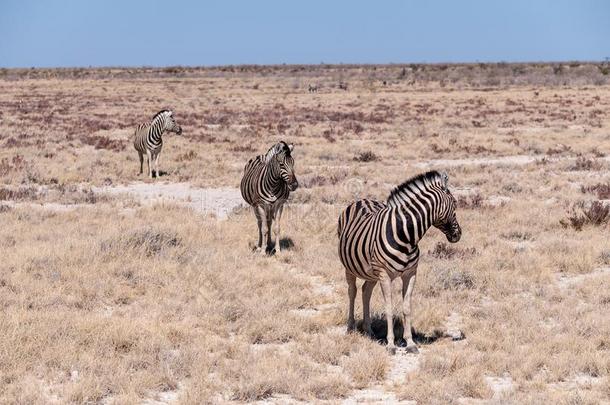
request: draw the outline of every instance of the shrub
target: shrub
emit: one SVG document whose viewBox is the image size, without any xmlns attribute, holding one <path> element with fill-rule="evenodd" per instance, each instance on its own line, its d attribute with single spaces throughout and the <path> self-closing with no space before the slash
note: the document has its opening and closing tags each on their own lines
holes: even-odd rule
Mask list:
<svg viewBox="0 0 610 405">
<path fill-rule="evenodd" d="M 179 155 L 178 156 L 176 160 L 179 162 L 186 161 L 191 161 L 197 157 L 197 153 L 195 151 L 191 150 L 189 150 L 189 151 Z"/>
<path fill-rule="evenodd" d="M 472 209 L 481 207 L 483 202 L 483 198 L 481 194 L 477 192 L 477 193 L 467 196 L 461 196 L 457 198 L 457 202 L 458 208 Z"/>
<path fill-rule="evenodd" d="M 176 233 L 170 231 L 156 230 L 149 227 L 137 230 L 124 235 L 102 242 L 101 249 L 104 252 L 122 255 L 127 251 L 134 251 L 147 256 L 154 256 L 162 253 L 169 248 L 178 246 L 181 242 Z"/>
<path fill-rule="evenodd" d="M 584 156 L 579 156 L 573 164 L 568 167 L 569 170 L 574 171 L 582 171 L 599 170 L 602 168 L 602 164 L 598 161 L 594 159 L 588 158 L 582 157 Z"/>
<path fill-rule="evenodd" d="M 354 157 L 353 160 L 359 162 L 366 162 L 379 161 L 380 159 L 378 156 L 371 151 L 364 151 L 366 152 L 362 152 Z"/>
<path fill-rule="evenodd" d="M 442 267 L 434 270 L 433 272 L 435 281 L 434 285 L 435 285 L 444 290 L 461 290 L 474 288 L 475 284 L 474 278 L 470 272 L 456 267 Z"/>
<path fill-rule="evenodd" d="M 560 220 L 560 224 L 565 228 L 571 227 L 578 231 L 582 230 L 584 226 L 589 225 L 598 226 L 607 225 L 610 221 L 610 205 L 604 204 L 600 201 L 594 201 L 588 206 L 586 206 L 582 203 L 576 204 L 569 210 L 567 218 Z"/>
<path fill-rule="evenodd" d="M 596 194 L 598 199 L 602 200 L 606 199 L 610 199 L 610 183 L 600 183 L 590 186 L 581 186 L 581 193 L 587 193 L 587 192 Z"/>
<path fill-rule="evenodd" d="M 443 259 L 462 258 L 469 256 L 475 255 L 477 253 L 476 248 L 472 247 L 472 248 L 461 249 L 450 245 L 446 243 L 441 241 L 436 244 L 433 250 L 429 250 L 427 253 L 439 259 Z"/>
<path fill-rule="evenodd" d="M 118 152 L 124 150 L 126 145 L 126 142 L 122 140 L 113 140 L 105 136 L 93 135 L 82 138 L 82 143 L 89 145 L 94 146 L 95 149 L 104 149 Z"/>
<path fill-rule="evenodd" d="M 16 189 L 0 188 L 0 201 L 5 200 L 17 201 L 18 200 L 36 200 L 39 196 L 38 190 L 34 187 L 24 187 Z"/>
</svg>

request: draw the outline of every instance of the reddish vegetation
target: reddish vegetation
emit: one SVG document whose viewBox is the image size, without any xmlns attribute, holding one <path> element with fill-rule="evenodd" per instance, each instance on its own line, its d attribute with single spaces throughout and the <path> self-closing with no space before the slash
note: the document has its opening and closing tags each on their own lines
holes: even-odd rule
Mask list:
<svg viewBox="0 0 610 405">
<path fill-rule="evenodd" d="M 118 152 L 124 150 L 126 146 L 126 141 L 120 140 L 112 140 L 105 136 L 93 135 L 89 135 L 80 139 L 85 144 L 93 146 L 97 149 L 104 149 Z"/>
<path fill-rule="evenodd" d="M 596 194 L 598 199 L 603 200 L 610 199 L 610 183 L 600 183 L 590 186 L 581 186 L 581 191 L 586 194 L 587 192 Z"/>
</svg>

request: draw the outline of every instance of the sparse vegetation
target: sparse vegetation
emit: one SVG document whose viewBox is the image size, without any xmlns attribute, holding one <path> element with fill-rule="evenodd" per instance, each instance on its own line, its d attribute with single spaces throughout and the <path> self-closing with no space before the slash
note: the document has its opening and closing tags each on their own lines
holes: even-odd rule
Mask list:
<svg viewBox="0 0 610 405">
<path fill-rule="evenodd" d="M 606 183 L 599 183 L 594 185 L 588 186 L 581 186 L 581 192 L 586 193 L 592 193 L 596 194 L 597 198 L 601 200 L 606 200 L 610 199 L 610 182 Z"/>
<path fill-rule="evenodd" d="M 2 69 L 0 76 L 0 248 L 3 252 L 0 285 L 0 403 L 141 403 L 154 400 L 183 403 L 254 401 L 356 402 L 363 389 L 427 403 L 494 401 L 513 403 L 603 403 L 608 397 L 610 342 L 608 279 L 609 202 L 579 203 L 585 197 L 610 200 L 607 152 L 610 148 L 609 78 L 595 63 L 554 64 L 468 64 L 365 66 L 229 66 L 210 68 L 181 67 L 128 69 Z M 356 198 L 385 199 L 390 189 L 410 176 L 430 168 L 448 171 L 463 231 L 462 241 L 453 245 L 434 227 L 420 245 L 422 254 L 413 301 L 414 327 L 422 353 L 390 357 L 381 343 L 360 334 L 345 335 L 347 295 L 343 271 L 336 254 L 336 222 L 339 211 Z M 259 257 L 251 253 L 255 225 L 247 208 L 232 209 L 225 220 L 201 213 L 200 205 L 221 203 L 200 189 L 235 190 L 247 159 L 263 152 L 280 138 L 292 142 L 300 188 L 292 195 L 281 222 L 287 248 L 281 257 Z M 164 106 L 171 106 L 183 128 L 183 136 L 165 136 L 162 166 L 168 173 L 154 181 L 137 176 L 138 158 L 130 143 L 134 127 Z M 179 184 L 199 190 L 173 199 L 159 199 L 157 190 Z M 107 189 L 136 186 L 151 187 L 143 199 L 109 193 Z M 455 342 L 443 336 L 452 323 L 466 334 L 466 341 Z M 372 309 L 378 318 L 384 315 L 380 290 L 373 292 Z M 505 382 L 506 391 L 494 393 L 497 378 Z M 397 359 L 409 361 L 412 368 L 396 369 Z M 315 83 L 321 91 L 309 95 L 306 83 Z M 358 298 L 356 312 L 360 321 L 362 307 Z"/>
<path fill-rule="evenodd" d="M 599 201 L 594 201 L 588 205 L 581 203 L 577 203 L 569 210 L 568 217 L 559 221 L 564 228 L 571 227 L 578 231 L 582 230 L 584 226 L 589 225 L 598 226 L 607 225 L 610 220 L 610 204 L 605 204 Z"/>
<path fill-rule="evenodd" d="M 380 159 L 376 154 L 371 151 L 367 151 L 357 154 L 359 155 L 354 156 L 353 160 L 357 162 L 372 162 L 380 160 Z"/>
</svg>

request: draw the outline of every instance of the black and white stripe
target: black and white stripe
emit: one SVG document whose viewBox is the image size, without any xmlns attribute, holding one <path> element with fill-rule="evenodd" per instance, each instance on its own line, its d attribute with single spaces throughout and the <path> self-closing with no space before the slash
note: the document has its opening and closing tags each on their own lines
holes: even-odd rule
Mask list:
<svg viewBox="0 0 610 405">
<path fill-rule="evenodd" d="M 348 331 L 355 327 L 354 310 L 354 302 L 356 295 L 356 278 L 364 279 L 365 283 L 362 288 L 365 332 L 371 333 L 370 325 L 369 304 L 372 291 L 377 282 L 380 282 L 385 302 L 385 308 L 388 325 L 388 348 L 391 352 L 395 351 L 392 323 L 391 280 L 402 277 L 403 320 L 404 330 L 403 337 L 409 351 L 416 352 L 417 349 L 411 335 L 411 295 L 414 285 L 419 256 L 418 243 L 430 226 L 434 226 L 441 230 L 452 244 L 460 240 L 461 230 L 456 217 L 456 201 L 448 189 L 448 178 L 446 174 L 435 171 L 430 171 L 407 180 L 392 191 L 386 203 L 370 200 L 360 200 L 347 207 L 339 217 L 338 230 L 340 259 L 345 268 L 349 297 Z"/>
<path fill-rule="evenodd" d="M 153 116 L 151 122 L 138 125 L 135 131 L 134 140 L 134 146 L 139 155 L 140 165 L 140 170 L 139 174 L 143 174 L 143 157 L 145 153 L 148 160 L 149 177 L 153 178 L 153 162 L 156 168 L 156 176 L 159 177 L 159 156 L 163 145 L 162 138 L 163 133 L 167 131 L 180 135 L 182 131 L 181 127 L 176 123 L 171 110 L 162 110 Z"/>
<path fill-rule="evenodd" d="M 249 160 L 245 167 L 240 187 L 242 196 L 247 203 L 252 207 L 257 220 L 259 235 L 256 250 L 264 252 L 271 250 L 271 232 L 272 222 L 275 221 L 276 227 L 276 234 L 275 247 L 276 251 L 280 251 L 279 239 L 280 229 L 280 221 L 284 204 L 288 197 L 290 192 L 296 190 L 298 183 L 294 171 L 294 160 L 292 156 L 293 146 L 281 141 L 269 149 L 267 153 Z M 263 238 L 266 238 L 266 246 L 263 251 Z M 263 232 L 263 223 L 265 227 Z"/>
</svg>

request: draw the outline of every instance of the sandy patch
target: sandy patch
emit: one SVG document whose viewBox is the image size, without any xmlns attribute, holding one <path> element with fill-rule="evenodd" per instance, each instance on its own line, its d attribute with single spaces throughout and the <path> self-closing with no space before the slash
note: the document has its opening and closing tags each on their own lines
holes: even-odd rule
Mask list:
<svg viewBox="0 0 610 405">
<path fill-rule="evenodd" d="M 135 200 L 144 205 L 152 205 L 160 203 L 173 203 L 186 206 L 199 213 L 212 214 L 221 219 L 225 219 L 234 210 L 245 205 L 239 189 L 226 187 L 220 188 L 199 188 L 193 187 L 188 183 L 147 183 L 141 182 L 122 185 L 95 187 L 91 188 L 96 193 L 118 196 L 126 196 Z"/>
<path fill-rule="evenodd" d="M 610 267 L 603 267 L 595 270 L 589 273 L 574 275 L 569 275 L 561 274 L 557 276 L 557 283 L 560 288 L 567 288 L 575 286 L 586 281 L 589 281 L 595 278 L 600 277 L 606 275 L 610 275 Z"/>
</svg>

